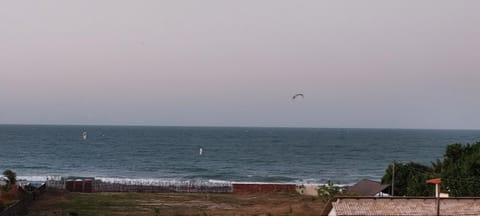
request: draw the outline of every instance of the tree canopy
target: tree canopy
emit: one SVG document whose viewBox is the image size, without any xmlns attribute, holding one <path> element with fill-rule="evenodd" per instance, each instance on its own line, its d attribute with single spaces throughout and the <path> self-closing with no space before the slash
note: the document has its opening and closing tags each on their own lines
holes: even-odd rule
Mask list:
<svg viewBox="0 0 480 216">
<path fill-rule="evenodd" d="M 426 180 L 435 177 L 437 174 L 434 173 L 432 168 L 424 165 L 412 162 L 407 163 L 395 163 L 395 195 L 402 196 L 430 196 L 434 195 L 433 187 L 426 184 Z M 392 179 L 393 163 L 387 169 L 385 174 L 382 179 L 382 184 L 392 184 Z"/>
<path fill-rule="evenodd" d="M 438 159 L 429 166 L 424 165 L 412 162 L 406 163 L 395 163 L 395 195 L 402 196 L 434 196 L 434 185 L 426 184 L 427 179 L 442 177 L 441 191 L 445 192 L 454 197 L 463 196 L 480 196 L 480 141 L 473 144 L 459 144 L 459 143 L 447 145 L 443 160 Z M 385 174 L 382 179 L 382 184 L 391 184 L 393 164 L 388 166 Z"/>
<path fill-rule="evenodd" d="M 458 143 L 447 146 L 442 167 L 442 188 L 447 191 L 452 196 L 480 196 L 480 142 L 463 145 Z"/>
<path fill-rule="evenodd" d="M 16 183 L 16 173 L 11 170 L 8 169 L 4 171 L 3 174 L 8 180 L 8 184 L 11 185 L 15 185 Z"/>
</svg>

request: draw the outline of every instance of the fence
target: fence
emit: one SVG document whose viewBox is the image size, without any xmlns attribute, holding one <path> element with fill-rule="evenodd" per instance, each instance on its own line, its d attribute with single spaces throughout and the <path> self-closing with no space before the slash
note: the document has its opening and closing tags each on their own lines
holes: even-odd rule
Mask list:
<svg viewBox="0 0 480 216">
<path fill-rule="evenodd" d="M 46 184 L 48 188 L 63 189 L 65 189 L 65 183 L 64 179 L 60 176 L 48 176 L 47 179 Z"/>
<path fill-rule="evenodd" d="M 118 183 L 103 182 L 99 181 L 95 181 L 93 191 L 96 192 L 175 192 L 198 193 L 230 193 L 233 191 L 232 184 L 228 183 L 222 183 L 200 182 L 158 182 L 154 184 L 146 184 L 140 185 L 138 184 L 134 185 Z"/>
<path fill-rule="evenodd" d="M 154 180 L 110 179 L 97 180 L 93 178 L 83 178 L 65 179 L 61 179 L 51 180 L 47 181 L 47 186 L 56 188 L 65 189 L 72 192 L 150 192 L 154 193 L 165 192 L 207 193 L 232 193 L 255 192 L 296 192 L 297 185 L 293 184 L 267 183 L 236 183 L 220 181 L 170 181 Z"/>
<path fill-rule="evenodd" d="M 74 179 L 65 179 L 47 179 L 47 186 L 52 188 L 63 189 L 72 192 L 150 192 L 154 193 L 159 192 L 175 192 L 198 193 L 229 193 L 233 192 L 232 183 L 228 182 L 193 181 L 176 181 L 142 180 L 120 180 L 116 179 L 96 180 L 92 178 Z"/>
</svg>

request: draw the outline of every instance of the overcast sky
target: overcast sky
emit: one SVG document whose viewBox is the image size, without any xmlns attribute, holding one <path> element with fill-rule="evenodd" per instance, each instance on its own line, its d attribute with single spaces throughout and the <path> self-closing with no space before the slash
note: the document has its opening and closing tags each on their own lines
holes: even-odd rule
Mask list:
<svg viewBox="0 0 480 216">
<path fill-rule="evenodd" d="M 245 0 L 137 1 L 106 0 L 79 1 L 52 0 L 32 1 L 5 0 L 0 4 L 0 123 L 41 124 L 185 125 L 218 126 L 339 127 L 388 128 L 480 128 L 480 1 L 401 0 L 323 1 Z M 304 93 L 305 99 L 291 100 L 294 93 Z"/>
</svg>

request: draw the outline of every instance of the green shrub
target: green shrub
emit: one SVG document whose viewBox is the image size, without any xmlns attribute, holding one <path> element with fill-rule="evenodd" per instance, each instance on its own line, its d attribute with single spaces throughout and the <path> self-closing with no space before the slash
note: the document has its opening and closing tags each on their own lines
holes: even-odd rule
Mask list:
<svg viewBox="0 0 480 216">
<path fill-rule="evenodd" d="M 337 195 L 341 194 L 339 193 L 341 192 L 339 187 L 335 186 L 329 181 L 325 184 L 319 187 L 317 191 L 318 193 L 318 195 L 322 201 L 326 202 L 328 201 Z"/>
</svg>

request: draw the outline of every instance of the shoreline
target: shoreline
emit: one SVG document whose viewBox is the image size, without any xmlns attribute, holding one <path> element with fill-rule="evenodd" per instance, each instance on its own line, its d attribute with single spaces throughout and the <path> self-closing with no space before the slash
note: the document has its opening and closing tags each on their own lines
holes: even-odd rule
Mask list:
<svg viewBox="0 0 480 216">
<path fill-rule="evenodd" d="M 102 179 L 73 177 L 69 178 L 58 177 L 48 179 L 45 183 L 48 188 L 59 189 L 74 192 L 94 193 L 101 192 L 132 192 L 165 193 L 258 193 L 283 192 L 300 194 L 298 195 L 318 196 L 319 190 L 324 184 L 310 184 L 288 183 L 262 182 L 248 182 L 204 181 L 150 181 L 146 182 L 118 181 L 106 181 Z M 350 186 L 344 185 L 339 186 L 335 185 L 333 186 L 342 190 Z"/>
<path fill-rule="evenodd" d="M 252 184 L 265 185 L 274 184 L 279 185 L 316 186 L 320 186 L 328 184 L 328 182 L 320 182 L 310 181 L 306 182 L 298 181 L 269 181 L 234 181 L 211 179 L 203 179 L 163 178 L 133 178 L 103 177 L 81 176 L 74 175 L 74 176 L 49 175 L 47 176 L 18 176 L 17 179 L 20 183 L 42 183 L 46 182 L 50 180 L 71 179 L 92 179 L 99 180 L 106 183 L 111 183 L 129 185 L 152 185 L 175 184 L 234 184 Z M 357 183 L 355 182 L 343 184 L 334 183 L 333 181 L 332 185 L 339 187 L 347 187 Z M 373 180 L 377 179 L 370 179 Z"/>
</svg>

